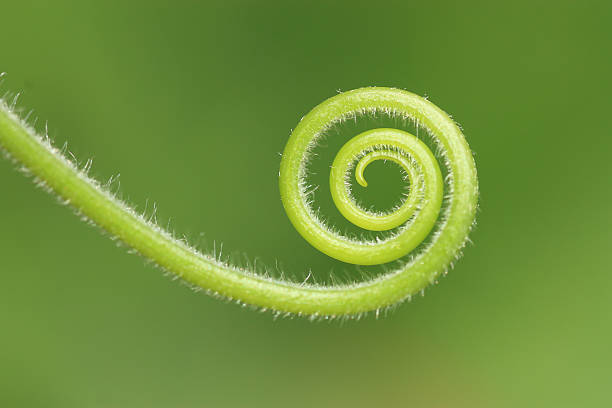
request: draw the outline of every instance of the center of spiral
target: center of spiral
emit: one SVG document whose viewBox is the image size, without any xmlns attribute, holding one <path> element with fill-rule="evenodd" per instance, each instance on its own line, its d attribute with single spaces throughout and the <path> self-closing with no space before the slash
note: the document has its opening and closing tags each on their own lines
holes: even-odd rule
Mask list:
<svg viewBox="0 0 612 408">
<path fill-rule="evenodd" d="M 348 141 L 340 150 L 333 163 L 330 175 L 330 185 L 333 200 L 339 210 L 345 218 L 354 224 L 362 228 L 373 231 L 383 231 L 395 228 L 405 223 L 413 217 L 418 210 L 425 190 L 422 167 L 425 163 L 430 161 L 430 156 L 419 153 L 423 150 L 422 142 L 409 133 L 401 130 L 381 128 L 367 131 L 362 133 Z M 373 162 L 379 160 L 391 161 L 400 166 L 405 173 L 411 187 L 405 199 L 401 204 L 387 213 L 372 212 L 361 207 L 352 194 L 348 180 L 350 173 L 350 165 L 358 159 L 354 175 L 359 184 L 366 187 L 368 184 L 364 177 L 364 169 Z"/>
</svg>

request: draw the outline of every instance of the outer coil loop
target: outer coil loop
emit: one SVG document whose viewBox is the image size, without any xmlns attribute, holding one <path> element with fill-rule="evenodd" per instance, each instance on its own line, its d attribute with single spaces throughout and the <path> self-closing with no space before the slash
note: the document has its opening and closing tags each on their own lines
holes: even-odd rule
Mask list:
<svg viewBox="0 0 612 408">
<path fill-rule="evenodd" d="M 417 122 L 428 128 L 434 140 L 447 156 L 471 156 L 462 135 L 450 137 L 436 128 L 451 121 L 446 117 L 441 123 L 437 117 L 441 112 L 427 101 L 413 94 L 396 89 L 382 88 L 364 88 L 338 95 L 322 103 L 305 116 L 292 134 L 283 155 L 280 175 L 281 197 L 288 216 L 299 233 L 313 246 L 329 256 L 345 262 L 363 265 L 373 265 L 391 262 L 408 254 L 421 244 L 432 231 L 439 219 L 445 188 L 440 166 L 428 146 L 411 134 L 400 129 L 379 128 L 364 132 L 351 139 L 341 148 L 333 162 L 330 174 L 330 190 L 335 204 L 343 216 L 352 223 L 367 230 L 382 231 L 398 228 L 397 232 L 387 238 L 375 242 L 354 240 L 338 234 L 322 222 L 310 207 L 305 187 L 306 164 L 312 149 L 326 129 L 348 117 L 368 112 L 389 112 Z M 382 159 L 395 161 L 407 174 L 410 184 L 409 194 L 399 207 L 386 214 L 375 213 L 361 208 L 351 194 L 348 178 L 354 168 L 356 180 L 362 185 L 368 185 L 363 176 L 364 168 L 373 161 Z M 449 174 L 454 175 L 452 167 Z"/>
</svg>

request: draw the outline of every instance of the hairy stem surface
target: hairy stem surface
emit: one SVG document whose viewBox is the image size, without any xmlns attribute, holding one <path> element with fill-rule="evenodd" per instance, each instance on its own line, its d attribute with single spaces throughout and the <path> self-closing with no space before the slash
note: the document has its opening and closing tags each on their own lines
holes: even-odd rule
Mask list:
<svg viewBox="0 0 612 408">
<path fill-rule="evenodd" d="M 342 261 L 363 265 L 380 264 L 401 258 L 417 247 L 428 236 L 433 236 L 424 248 L 394 270 L 373 280 L 342 286 L 320 286 L 296 283 L 260 276 L 250 271 L 226 264 L 209 255 L 200 253 L 135 212 L 75 166 L 45 139 L 39 136 L 4 102 L 0 104 L 0 146 L 38 180 L 68 203 L 78 212 L 164 269 L 213 294 L 276 312 L 314 316 L 349 316 L 389 307 L 421 291 L 439 276 L 459 254 L 474 221 L 478 197 L 476 169 L 468 144 L 456 124 L 442 111 L 429 101 L 403 90 L 371 87 L 342 93 L 323 102 L 303 118 L 292 134 L 284 151 L 280 172 L 281 199 L 293 225 L 306 240 L 323 252 Z M 442 153 L 447 174 L 444 179 L 433 154 L 418 138 L 404 131 L 393 129 L 375 129 L 357 136 L 344 146 L 334 161 L 330 181 L 333 198 L 340 211 L 352 222 L 366 229 L 387 230 L 397 227 L 397 232 L 381 242 L 355 241 L 337 234 L 324 224 L 310 207 L 305 189 L 305 164 L 317 140 L 332 124 L 368 112 L 386 112 L 414 121 L 426 129 Z M 362 170 L 374 160 L 391 160 L 403 167 L 410 181 L 410 193 L 398 210 L 388 214 L 375 214 L 360 208 L 351 196 L 346 174 L 354 167 L 359 184 L 366 185 Z M 447 207 L 441 207 L 444 195 L 449 197 Z"/>
</svg>

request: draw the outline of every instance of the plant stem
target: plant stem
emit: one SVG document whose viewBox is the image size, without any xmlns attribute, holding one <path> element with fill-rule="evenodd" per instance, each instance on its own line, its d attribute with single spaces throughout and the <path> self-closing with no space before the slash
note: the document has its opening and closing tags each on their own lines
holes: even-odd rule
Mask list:
<svg viewBox="0 0 612 408">
<path fill-rule="evenodd" d="M 300 123 L 291 135 L 282 159 L 280 175 L 281 198 L 289 217 L 296 228 L 310 243 L 325 253 L 345 261 L 360 264 L 377 264 L 399 258 L 418 245 L 430 232 L 438 217 L 438 228 L 430 244 L 420 253 L 394 271 L 373 280 L 349 285 L 324 287 L 290 282 L 259 276 L 253 272 L 226 264 L 212 256 L 198 252 L 137 213 L 115 197 L 66 158 L 45 139 L 39 136 L 4 102 L 0 103 L 0 146 L 38 180 L 84 216 L 162 268 L 215 295 L 276 312 L 317 317 L 353 316 L 391 306 L 421 291 L 445 271 L 464 245 L 475 217 L 478 197 L 476 170 L 471 152 L 460 130 L 446 114 L 430 102 L 409 92 L 390 88 L 363 88 L 334 96 L 313 109 Z M 444 188 L 440 171 L 427 147 L 406 132 L 387 129 L 368 134 L 366 143 L 347 153 L 344 162 L 334 166 L 331 183 L 341 197 L 337 202 L 342 210 L 362 216 L 370 216 L 351 206 L 344 184 L 347 161 L 355 160 L 361 151 L 394 144 L 388 155 L 403 151 L 416 165 L 416 169 L 410 169 L 424 186 L 418 191 L 420 203 L 414 219 L 401 228 L 398 236 L 373 249 L 372 243 L 352 241 L 335 234 L 313 215 L 304 186 L 304 171 L 309 152 L 319 135 L 331 124 L 347 117 L 369 111 L 390 112 L 413 120 L 426 127 L 442 151 L 450 177 Z M 443 190 L 450 196 L 449 205 L 440 212 Z"/>
</svg>

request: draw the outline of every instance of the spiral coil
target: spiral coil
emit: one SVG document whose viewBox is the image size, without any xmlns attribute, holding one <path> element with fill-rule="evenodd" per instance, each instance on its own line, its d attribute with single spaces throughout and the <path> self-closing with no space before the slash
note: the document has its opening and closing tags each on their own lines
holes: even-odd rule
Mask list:
<svg viewBox="0 0 612 408">
<path fill-rule="evenodd" d="M 362 88 L 337 95 L 323 102 L 304 117 L 291 135 L 283 154 L 280 175 L 281 198 L 288 216 L 296 229 L 309 243 L 322 252 L 341 261 L 362 265 L 376 265 L 393 261 L 410 253 L 425 240 L 439 221 L 443 224 L 463 213 L 466 219 L 462 222 L 469 227 L 473 220 L 477 193 L 476 172 L 471 153 L 463 136 L 451 119 L 425 99 L 403 90 L 388 88 Z M 426 128 L 446 159 L 449 185 L 445 187 L 451 196 L 449 208 L 441 215 L 445 186 L 440 167 L 433 153 L 425 143 L 410 133 L 399 129 L 379 128 L 366 131 L 350 139 L 339 151 L 332 164 L 330 175 L 330 189 L 333 200 L 340 213 L 350 222 L 366 230 L 383 231 L 399 227 L 398 231 L 388 238 L 374 242 L 357 240 L 340 235 L 322 222 L 310 206 L 305 187 L 306 164 L 315 145 L 327 128 L 347 118 L 369 112 L 388 112 L 419 123 Z M 398 164 L 404 171 L 410 184 L 409 193 L 401 204 L 389 213 L 380 214 L 361 208 L 351 193 L 349 179 L 352 169 L 358 183 L 365 187 L 364 169 L 375 160 L 390 160 Z M 457 236 L 453 243 L 448 243 L 447 252 L 454 253 L 462 246 L 469 229 L 463 228 L 463 237 Z M 440 237 L 435 237 L 429 249 L 436 249 Z M 439 234 L 444 234 L 447 229 L 446 225 L 440 225 Z M 457 194 L 466 191 L 465 197 Z M 469 184 L 467 191 L 462 187 Z"/>
</svg>

